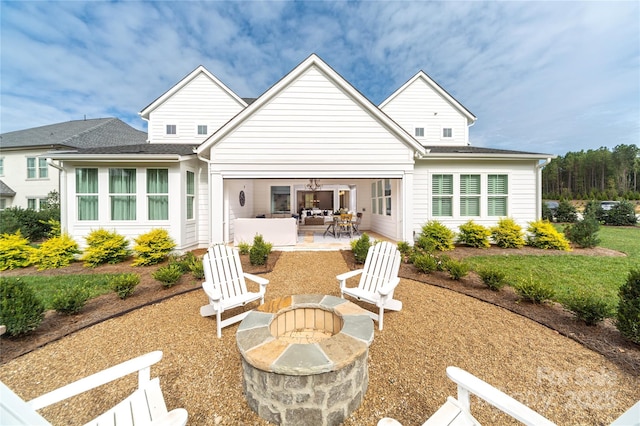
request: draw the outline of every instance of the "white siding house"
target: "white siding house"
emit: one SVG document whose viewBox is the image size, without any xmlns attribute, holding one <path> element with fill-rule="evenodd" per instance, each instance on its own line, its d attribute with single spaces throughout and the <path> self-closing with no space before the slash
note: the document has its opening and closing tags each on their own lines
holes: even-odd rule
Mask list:
<svg viewBox="0 0 640 426">
<path fill-rule="evenodd" d="M 510 216 L 522 225 L 540 216 L 540 168 L 551 155 L 470 147 L 469 128 L 477 118 L 421 71 L 377 107 L 317 56 L 313 54 L 251 103 L 246 102 L 200 66 L 139 113 L 149 122 L 149 143 L 135 147 L 104 149 L 85 149 L 52 155 L 57 166 L 64 170 L 62 188 L 66 210 L 62 226 L 78 239 L 97 227 L 114 228 L 132 238 L 155 227 L 167 228 L 181 250 L 207 246 L 213 242 L 233 242 L 235 218 L 280 217 L 295 215 L 300 208 L 323 204 L 325 210 L 346 209 L 364 214 L 361 229 L 373 231 L 394 240 L 410 242 L 428 220 L 437 219 L 453 229 L 471 219 L 485 225 L 494 225 L 500 217 Z M 125 180 L 136 188 L 125 195 L 137 201 L 130 202 L 124 215 L 110 185 L 111 179 Z M 92 194 L 85 194 L 76 187 L 86 169 L 98 169 L 93 174 Z M 158 194 L 148 188 L 161 175 L 168 212 L 158 210 Z M 85 196 L 91 195 L 97 208 L 87 215 Z M 311 192 L 306 186 L 312 178 L 320 181 L 322 188 Z M 198 126 L 207 126 L 206 135 L 198 132 Z"/>
</svg>

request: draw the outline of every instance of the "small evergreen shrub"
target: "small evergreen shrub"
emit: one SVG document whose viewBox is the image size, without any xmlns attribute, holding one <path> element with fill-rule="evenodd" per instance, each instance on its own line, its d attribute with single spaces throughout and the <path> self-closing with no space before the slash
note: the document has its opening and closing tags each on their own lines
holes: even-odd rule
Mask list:
<svg viewBox="0 0 640 426">
<path fill-rule="evenodd" d="M 464 224 L 459 226 L 458 242 L 471 247 L 480 248 L 486 248 L 490 247 L 489 238 L 491 231 L 483 225 L 477 224 L 472 220 L 470 220 Z"/>
<path fill-rule="evenodd" d="M 421 237 L 424 237 L 428 241 L 433 241 L 434 249 L 440 251 L 454 250 L 454 242 L 455 233 L 440 222 L 436 221 L 428 221 L 422 228 Z"/>
<path fill-rule="evenodd" d="M 262 265 L 266 264 L 268 257 L 271 252 L 272 248 L 272 244 L 265 242 L 261 234 L 254 237 L 254 241 L 249 253 L 249 257 L 251 265 Z"/>
<path fill-rule="evenodd" d="M 488 267 L 477 271 L 484 284 L 490 289 L 494 291 L 498 291 L 502 288 L 507 284 L 506 279 L 506 274 L 502 270 L 492 267 Z"/>
<path fill-rule="evenodd" d="M 245 242 L 240 242 L 237 247 L 240 255 L 248 255 L 250 251 L 251 247 L 251 245 Z"/>
<path fill-rule="evenodd" d="M 546 220 L 550 222 L 553 222 L 555 218 L 555 211 L 550 208 L 546 202 L 542 202 L 542 210 L 541 215 L 543 220 Z"/>
<path fill-rule="evenodd" d="M 115 264 L 122 262 L 131 255 L 128 239 L 114 231 L 111 231 L 101 228 L 96 230 L 91 231 L 85 238 L 87 246 L 81 258 L 84 262 L 84 266 L 89 267 L 96 267 L 104 263 Z"/>
<path fill-rule="evenodd" d="M 22 235 L 30 241 L 39 241 L 47 237 L 51 230 L 48 220 L 53 219 L 59 220 L 59 213 L 56 217 L 54 211 L 45 210 L 37 211 L 30 209 L 23 209 L 20 207 L 10 207 L 0 211 L 0 233 L 6 233 L 13 234 L 20 230 Z"/>
<path fill-rule="evenodd" d="M 75 259 L 75 255 L 80 253 L 77 243 L 66 233 L 58 237 L 51 238 L 42 243 L 38 249 L 32 252 L 31 263 L 36 265 L 38 270 L 53 269 L 65 267 L 71 264 Z"/>
<path fill-rule="evenodd" d="M 433 255 L 437 262 L 437 267 L 436 269 L 441 272 L 445 272 L 448 271 L 448 265 L 451 260 L 451 258 L 444 254 L 440 253 L 438 254 L 431 254 Z"/>
<path fill-rule="evenodd" d="M 13 234 L 0 234 L 0 271 L 26 267 L 30 265 L 31 257 L 32 253 L 35 249 L 29 245 L 29 241 L 21 235 L 20 231 L 17 231 Z"/>
<path fill-rule="evenodd" d="M 408 262 L 411 257 L 411 256 L 413 249 L 409 244 L 409 243 L 405 241 L 402 241 L 397 243 L 397 247 L 398 249 L 401 254 L 402 258 L 405 263 Z"/>
<path fill-rule="evenodd" d="M 566 309 L 570 311 L 579 319 L 585 322 L 587 325 L 592 326 L 613 315 L 613 308 L 604 300 L 602 298 L 583 291 L 571 295 L 562 302 L 562 304 Z"/>
<path fill-rule="evenodd" d="M 133 249 L 136 254 L 136 257 L 133 262 L 133 266 L 143 266 L 154 265 L 165 260 L 176 245 L 165 229 L 153 229 L 147 233 L 139 236 L 135 239 L 135 245 Z"/>
<path fill-rule="evenodd" d="M 363 233 L 360 238 L 351 242 L 352 250 L 355 260 L 356 264 L 363 264 L 365 263 L 369 248 L 372 246 L 369 235 L 365 233 Z"/>
<path fill-rule="evenodd" d="M 135 287 L 139 284 L 140 280 L 140 275 L 132 273 L 128 273 L 126 274 L 121 274 L 110 278 L 109 283 L 110 288 L 117 294 L 120 299 L 125 299 L 133 294 L 135 290 Z"/>
<path fill-rule="evenodd" d="M 21 281 L 20 278 L 0 278 L 0 324 L 5 325 L 7 334 L 11 336 L 17 336 L 25 334 L 37 328 L 41 323 L 44 318 L 44 313 L 45 309 L 43 304 L 36 296 L 32 289 Z"/>
<path fill-rule="evenodd" d="M 556 228 L 550 223 L 539 219 L 538 221 L 530 222 L 527 230 L 529 234 L 527 237 L 527 244 L 533 247 L 543 249 L 553 249 L 570 251 L 570 247 L 568 242 L 565 238 L 563 234 L 556 230 Z"/>
<path fill-rule="evenodd" d="M 205 277 L 204 270 L 204 266 L 201 258 L 196 258 L 196 260 L 189 264 L 189 269 L 194 278 L 198 280 L 203 280 Z"/>
<path fill-rule="evenodd" d="M 564 223 L 572 223 L 576 222 L 577 218 L 577 211 L 575 206 L 569 201 L 565 199 L 561 199 L 559 203 L 556 213 L 556 221 Z"/>
<path fill-rule="evenodd" d="M 633 204 L 627 200 L 622 200 L 618 204 L 613 206 L 610 210 L 606 212 L 605 216 L 604 221 L 606 225 L 619 226 L 634 226 L 637 222 L 637 218 L 635 212 L 635 208 Z"/>
<path fill-rule="evenodd" d="M 501 218 L 498 222 L 497 226 L 491 228 L 491 237 L 497 246 L 503 248 L 520 248 L 525 245 L 524 234 L 520 225 L 519 225 L 511 218 Z"/>
<path fill-rule="evenodd" d="M 619 289 L 619 300 L 616 321 L 616 326 L 623 336 L 636 344 L 640 344 L 640 269 L 636 269 L 630 271 L 626 281 Z"/>
<path fill-rule="evenodd" d="M 53 297 L 51 302 L 53 308 L 58 312 L 69 315 L 73 315 L 80 312 L 89 298 L 89 293 L 83 288 L 79 286 L 72 287 L 66 287 L 58 291 Z"/>
<path fill-rule="evenodd" d="M 589 216 L 594 216 L 598 222 L 603 223 L 606 215 L 600 203 L 596 200 L 590 200 L 586 205 L 583 213 L 584 217 Z"/>
<path fill-rule="evenodd" d="M 172 287 L 180 278 L 184 272 L 182 266 L 178 263 L 170 263 L 170 264 L 163 266 L 159 268 L 152 274 L 153 278 L 162 283 L 163 287 L 168 288 Z"/>
<path fill-rule="evenodd" d="M 416 240 L 414 244 L 414 249 L 410 256 L 417 254 L 430 254 L 436 252 L 436 242 L 433 240 L 421 234 L 420 234 Z"/>
<path fill-rule="evenodd" d="M 430 254 L 417 254 L 413 259 L 413 263 L 416 268 L 419 272 L 428 274 L 438 269 L 438 260 Z"/>
<path fill-rule="evenodd" d="M 554 289 L 547 285 L 537 281 L 531 277 L 528 279 L 522 280 L 513 287 L 522 300 L 534 303 L 542 303 L 553 298 L 555 295 Z"/>
<path fill-rule="evenodd" d="M 594 215 L 589 214 L 584 217 L 583 220 L 579 221 L 574 224 L 568 225 L 564 230 L 566 237 L 573 243 L 584 248 L 590 248 L 595 247 L 599 244 L 600 240 L 598 236 L 600 225 Z"/>
<path fill-rule="evenodd" d="M 451 259 L 446 263 L 446 267 L 450 277 L 454 280 L 459 280 L 464 277 L 469 273 L 470 268 L 468 264 L 463 261 Z"/>
</svg>

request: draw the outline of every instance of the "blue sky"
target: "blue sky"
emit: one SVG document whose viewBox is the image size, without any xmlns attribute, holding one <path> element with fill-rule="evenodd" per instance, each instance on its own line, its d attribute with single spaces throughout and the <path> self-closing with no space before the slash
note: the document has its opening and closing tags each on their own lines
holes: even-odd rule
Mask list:
<svg viewBox="0 0 640 426">
<path fill-rule="evenodd" d="M 471 145 L 559 154 L 621 144 L 640 144 L 640 2 L 484 2 L 358 1 L 340 2 L 282 1 L 220 2 L 174 1 L 142 2 L 55 2 L 1 1 L 0 133 L 77 119 L 115 116 L 142 130 L 147 126 L 137 113 L 201 63 L 241 97 L 257 97 L 313 52 L 323 59 L 377 105 L 421 69 L 479 118 L 470 131 Z"/>
</svg>

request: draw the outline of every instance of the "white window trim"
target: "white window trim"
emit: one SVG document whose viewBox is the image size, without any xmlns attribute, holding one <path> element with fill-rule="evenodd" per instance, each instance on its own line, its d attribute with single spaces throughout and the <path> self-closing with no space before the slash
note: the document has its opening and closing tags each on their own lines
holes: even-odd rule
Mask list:
<svg viewBox="0 0 640 426">
<path fill-rule="evenodd" d="M 425 139 L 427 134 L 427 132 L 426 125 L 420 124 L 414 124 L 416 125 L 412 126 L 413 130 L 412 133 L 411 133 L 414 138 L 421 139 Z M 418 129 L 422 129 L 422 136 L 420 136 L 416 135 Z"/>
<path fill-rule="evenodd" d="M 450 140 L 454 139 L 453 132 L 453 127 L 447 126 L 448 127 L 442 126 L 441 129 L 441 134 L 440 132 L 441 139 L 446 140 Z M 451 136 L 445 136 L 444 133 L 445 129 L 450 129 L 451 131 Z"/>
<path fill-rule="evenodd" d="M 165 124 L 165 136 L 170 137 L 177 137 L 178 133 L 177 132 L 177 124 L 167 123 L 169 124 Z M 173 126 L 175 131 L 175 133 L 169 133 L 169 126 Z"/>
<path fill-rule="evenodd" d="M 209 129 L 207 124 L 197 124 L 196 127 L 196 134 L 199 136 L 205 136 L 209 135 Z M 204 127 L 205 133 L 200 133 L 200 127 Z"/>
</svg>

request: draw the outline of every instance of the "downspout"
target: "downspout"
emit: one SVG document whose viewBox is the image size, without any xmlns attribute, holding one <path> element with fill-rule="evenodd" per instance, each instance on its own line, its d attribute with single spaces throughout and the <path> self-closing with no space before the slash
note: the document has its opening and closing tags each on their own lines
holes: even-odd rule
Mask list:
<svg viewBox="0 0 640 426">
<path fill-rule="evenodd" d="M 46 159 L 48 165 L 60 171 L 59 176 L 58 189 L 60 200 L 59 199 L 60 207 L 60 219 L 61 231 L 68 231 L 67 210 L 67 205 L 66 201 L 67 197 L 66 185 L 65 185 L 65 190 L 63 193 L 63 182 L 66 182 L 65 174 L 65 169 L 61 166 L 53 162 L 51 158 Z"/>
<path fill-rule="evenodd" d="M 541 163 L 536 164 L 536 187 L 537 185 L 536 192 L 537 195 L 536 200 L 536 220 L 542 217 L 541 204 L 542 206 L 542 179 L 541 172 L 542 174 L 542 169 L 546 166 L 552 161 L 552 157 L 549 157 Z"/>
</svg>

